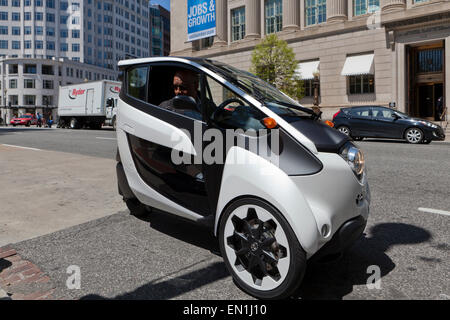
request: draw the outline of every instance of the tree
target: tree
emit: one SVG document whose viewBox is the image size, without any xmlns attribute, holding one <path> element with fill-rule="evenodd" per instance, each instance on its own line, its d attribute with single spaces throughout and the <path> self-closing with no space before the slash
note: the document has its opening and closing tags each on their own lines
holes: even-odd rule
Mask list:
<svg viewBox="0 0 450 320">
<path fill-rule="evenodd" d="M 293 98 L 299 100 L 304 97 L 304 84 L 295 73 L 298 63 L 295 59 L 295 55 L 292 48 L 289 47 L 286 41 L 280 39 L 274 34 L 270 34 L 265 37 L 260 44 L 256 45 L 254 50 L 252 53 L 252 63 L 250 71 L 257 76 L 271 84 L 281 91 Z"/>
</svg>

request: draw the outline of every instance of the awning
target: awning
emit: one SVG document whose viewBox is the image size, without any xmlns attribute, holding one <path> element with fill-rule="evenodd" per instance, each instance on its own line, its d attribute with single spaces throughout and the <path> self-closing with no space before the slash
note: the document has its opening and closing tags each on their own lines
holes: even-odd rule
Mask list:
<svg viewBox="0 0 450 320">
<path fill-rule="evenodd" d="M 320 59 L 315 61 L 300 63 L 299 63 L 295 72 L 295 75 L 299 75 L 300 80 L 309 80 L 314 79 L 314 75 L 313 74 L 319 70 Z"/>
<path fill-rule="evenodd" d="M 347 56 L 344 66 L 342 70 L 341 75 L 346 76 L 363 75 L 370 74 L 374 74 L 374 65 L 373 67 L 374 54 L 367 54 L 363 55 L 350 56 L 348 58 Z"/>
</svg>

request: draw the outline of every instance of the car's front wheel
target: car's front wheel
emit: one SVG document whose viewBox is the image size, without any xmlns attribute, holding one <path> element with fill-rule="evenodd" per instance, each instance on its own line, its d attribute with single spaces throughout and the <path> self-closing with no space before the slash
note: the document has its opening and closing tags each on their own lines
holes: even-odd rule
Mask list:
<svg viewBox="0 0 450 320">
<path fill-rule="evenodd" d="M 417 128 L 410 128 L 406 130 L 405 135 L 405 139 L 406 139 L 408 143 L 417 144 L 421 143 L 423 139 L 423 134 L 421 130 Z"/>
<path fill-rule="evenodd" d="M 236 201 L 225 210 L 219 228 L 219 239 L 220 249 L 227 268 L 238 287 L 252 296 L 262 299 L 278 299 L 290 297 L 300 285 L 306 268 L 306 255 L 289 224 L 276 208 L 261 200 L 250 198 L 244 198 Z"/>
</svg>

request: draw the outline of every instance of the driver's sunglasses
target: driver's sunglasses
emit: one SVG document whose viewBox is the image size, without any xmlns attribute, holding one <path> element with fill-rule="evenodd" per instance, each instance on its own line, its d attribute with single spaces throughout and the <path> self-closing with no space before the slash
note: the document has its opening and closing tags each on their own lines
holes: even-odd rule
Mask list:
<svg viewBox="0 0 450 320">
<path fill-rule="evenodd" d="M 173 85 L 173 89 L 175 90 L 179 89 L 177 90 L 183 91 L 187 90 L 187 87 L 186 87 L 182 85 Z"/>
</svg>

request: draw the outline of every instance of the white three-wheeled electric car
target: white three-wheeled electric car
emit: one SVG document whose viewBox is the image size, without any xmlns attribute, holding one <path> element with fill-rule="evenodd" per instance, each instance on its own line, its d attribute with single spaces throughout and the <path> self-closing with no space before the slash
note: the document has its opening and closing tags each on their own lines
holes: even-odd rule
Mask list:
<svg viewBox="0 0 450 320">
<path fill-rule="evenodd" d="M 362 153 L 350 138 L 325 124 L 315 112 L 302 106 L 275 88 L 251 74 L 222 63 L 206 59 L 163 57 L 120 61 L 119 66 L 123 73 L 123 83 L 118 106 L 117 123 L 117 139 L 118 143 L 117 168 L 119 191 L 133 215 L 143 214 L 154 208 L 202 223 L 208 222 L 219 243 L 221 254 L 230 273 L 239 287 L 246 292 L 258 298 L 268 299 L 288 297 L 300 286 L 308 258 L 339 253 L 346 249 L 362 235 L 368 219 L 370 196 Z"/>
</svg>

